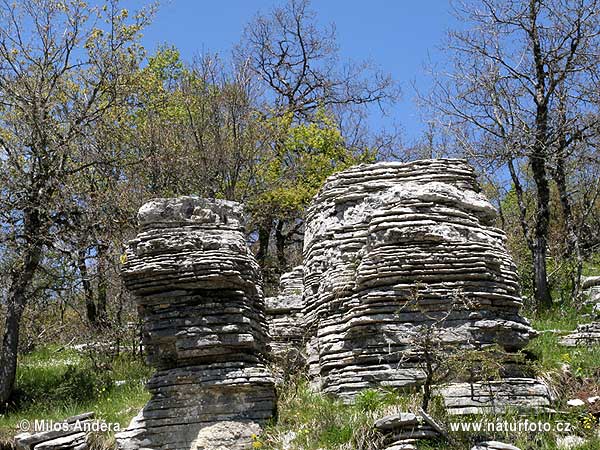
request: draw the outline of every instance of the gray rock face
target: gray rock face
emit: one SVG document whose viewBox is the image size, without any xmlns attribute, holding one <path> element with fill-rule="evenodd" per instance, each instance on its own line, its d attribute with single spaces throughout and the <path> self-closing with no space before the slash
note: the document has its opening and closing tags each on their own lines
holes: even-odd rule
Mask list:
<svg viewBox="0 0 600 450">
<path fill-rule="evenodd" d="M 591 323 L 579 325 L 574 332 L 562 338 L 559 342 L 563 345 L 571 347 L 582 345 L 589 345 L 600 344 L 600 322 L 593 322 Z"/>
<path fill-rule="evenodd" d="M 305 330 L 303 326 L 303 309 L 304 305 L 303 296 L 303 277 L 304 273 L 303 266 L 298 266 L 281 276 L 279 296 L 273 297 L 269 297 L 265 299 L 266 312 L 267 320 L 269 325 L 270 345 L 271 351 L 276 355 L 285 355 L 288 351 L 299 349 L 305 336 Z"/>
<path fill-rule="evenodd" d="M 560 341 L 561 344 L 570 347 L 600 344 L 600 318 L 600 276 L 594 276 L 592 277 L 584 277 L 582 281 L 583 296 L 586 304 L 592 305 L 592 316 L 593 322 L 579 325 L 575 331 L 563 337 Z"/>
<path fill-rule="evenodd" d="M 424 375 L 418 363 L 406 356 L 418 325 L 431 322 L 430 314 L 445 314 L 456 295 L 466 299 L 470 307 L 451 311 L 445 323 L 448 333 L 444 338 L 470 347 L 498 343 L 509 351 L 523 348 L 535 333 L 526 320 L 518 314 L 522 303 L 515 265 L 505 249 L 505 234 L 494 226 L 496 211 L 480 191 L 473 169 L 462 160 L 417 160 L 411 163 L 381 163 L 357 166 L 329 177 L 307 212 L 304 252 L 305 282 L 305 319 L 308 330 L 312 330 L 310 371 L 324 392 L 350 399 L 361 389 L 381 385 L 401 387 L 417 384 Z M 418 289 L 419 308 L 403 308 L 415 294 Z"/>
<path fill-rule="evenodd" d="M 584 277 L 582 281 L 582 286 L 585 303 L 593 306 L 594 312 L 598 319 L 600 316 L 600 276 L 593 277 Z"/>
<path fill-rule="evenodd" d="M 551 394 L 547 385 L 539 380 L 528 378 L 506 378 L 501 380 L 475 383 L 453 383 L 440 387 L 439 392 L 443 398 L 447 412 L 451 415 L 480 414 L 499 414 L 504 412 L 508 409 L 525 411 L 533 409 L 544 411 L 551 411 Z"/>
<path fill-rule="evenodd" d="M 215 450 L 219 448 L 240 449 L 250 448 L 252 435 L 260 424 L 272 417 L 275 407 L 274 381 L 264 362 L 267 339 L 264 304 L 259 267 L 247 246 L 243 232 L 243 217 L 240 205 L 232 202 L 191 197 L 150 201 L 139 210 L 140 233 L 128 246 L 122 277 L 128 289 L 135 294 L 143 323 L 144 339 L 149 363 L 158 369 L 147 385 L 153 397 L 126 431 L 116 436 L 120 449 L 156 449 L 173 450 L 199 448 Z"/>
<path fill-rule="evenodd" d="M 600 287 L 600 276 L 592 276 L 588 277 L 584 277 L 582 281 L 582 289 L 589 289 L 595 287 Z"/>
<path fill-rule="evenodd" d="M 411 413 L 403 412 L 398 413 L 386 416 L 376 421 L 374 427 L 383 435 L 385 450 L 416 449 L 416 445 L 419 440 L 426 439 L 435 439 L 441 436 L 439 432 L 420 416 Z"/>
</svg>

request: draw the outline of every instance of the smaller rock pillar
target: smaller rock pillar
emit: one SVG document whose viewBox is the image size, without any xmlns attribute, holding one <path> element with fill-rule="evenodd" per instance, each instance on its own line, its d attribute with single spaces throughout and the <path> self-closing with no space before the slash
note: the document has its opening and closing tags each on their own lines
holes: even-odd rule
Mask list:
<svg viewBox="0 0 600 450">
<path fill-rule="evenodd" d="M 127 429 L 116 437 L 120 449 L 205 450 L 227 449 L 240 450 L 251 448 L 251 436 L 260 431 L 260 425 L 273 416 L 275 409 L 274 381 L 264 362 L 267 338 L 260 270 L 246 243 L 241 206 L 233 202 L 192 197 L 157 199 L 145 204 L 139 211 L 140 234 L 129 243 L 122 272 L 124 282 L 137 299 L 149 363 L 158 369 L 147 385 L 153 397 Z"/>
</svg>

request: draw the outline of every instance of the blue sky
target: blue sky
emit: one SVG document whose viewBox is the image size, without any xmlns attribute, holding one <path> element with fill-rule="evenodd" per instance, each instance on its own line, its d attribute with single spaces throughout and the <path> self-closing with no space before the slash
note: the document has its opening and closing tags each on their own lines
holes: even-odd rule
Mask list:
<svg viewBox="0 0 600 450">
<path fill-rule="evenodd" d="M 414 99 L 413 81 L 421 89 L 426 90 L 430 83 L 423 65 L 427 60 L 438 61 L 443 57 L 440 49 L 447 29 L 457 27 L 448 0 L 313 0 L 312 7 L 317 13 L 318 20 L 324 24 L 335 23 L 342 57 L 357 60 L 371 59 L 400 83 L 403 93 L 401 102 L 390 109 L 385 119 L 375 110 L 369 120 L 371 128 L 388 127 L 393 123 L 400 125 L 403 131 L 403 141 L 407 144 L 418 137 L 423 128 Z M 144 44 L 151 52 L 161 43 L 170 43 L 179 48 L 184 59 L 189 60 L 203 51 L 218 52 L 225 57 L 239 40 L 244 26 L 259 11 L 267 12 L 273 5 L 282 4 L 280 0 L 163 0 L 155 21 L 145 33 Z"/>
</svg>

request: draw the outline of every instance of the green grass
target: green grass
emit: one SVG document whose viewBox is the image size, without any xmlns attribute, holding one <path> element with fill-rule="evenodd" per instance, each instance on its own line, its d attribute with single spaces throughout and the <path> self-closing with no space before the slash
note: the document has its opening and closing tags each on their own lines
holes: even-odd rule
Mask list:
<svg viewBox="0 0 600 450">
<path fill-rule="evenodd" d="M 540 373 L 556 371 L 565 364 L 569 365 L 574 375 L 581 377 L 598 377 L 600 369 L 600 345 L 590 346 L 566 347 L 559 344 L 560 333 L 549 332 L 551 330 L 557 331 L 561 330 L 567 333 L 575 329 L 580 324 L 590 320 L 582 317 L 585 312 L 579 311 L 570 307 L 559 307 L 536 317 L 532 318 L 532 326 L 541 333 L 529 343 L 527 350 L 533 353 L 537 360 L 536 364 Z"/>
<path fill-rule="evenodd" d="M 17 378 L 17 388 L 12 407 L 0 417 L 0 445 L 3 440 L 9 441 L 18 431 L 19 421 L 41 419 L 58 421 L 88 411 L 94 411 L 99 419 L 125 427 L 149 398 L 143 384 L 152 371 L 138 359 L 122 356 L 112 361 L 102 363 L 104 370 L 95 369 L 88 358 L 72 350 L 61 350 L 56 346 L 47 346 L 21 358 Z M 269 450 L 280 450 L 285 444 L 292 450 L 376 450 L 382 437 L 377 435 L 372 426 L 375 420 L 395 411 L 417 411 L 420 400 L 420 393 L 401 393 L 391 390 L 366 390 L 359 395 L 353 405 L 347 405 L 336 399 L 312 391 L 305 377 L 298 375 L 279 388 L 278 421 L 267 426 L 264 433 L 255 440 L 254 447 Z M 588 383 L 600 376 L 600 346 L 571 348 L 561 346 L 556 333 L 542 333 L 526 347 L 535 359 L 534 366 L 538 374 L 556 385 L 561 396 L 558 410 L 564 409 L 566 399 L 586 390 L 600 388 L 597 383 Z M 419 443 L 419 449 L 469 449 L 478 438 L 493 439 L 512 443 L 523 449 L 556 450 L 556 433 L 505 433 L 499 432 L 482 436 L 466 433 L 452 436 L 459 442 L 454 448 L 444 441 Z M 573 330 L 582 320 L 580 312 L 568 307 L 559 307 L 552 311 L 533 318 L 532 323 L 537 330 Z M 530 420 L 542 420 L 554 423 L 558 420 L 566 420 L 573 424 L 574 434 L 586 436 L 590 441 L 579 450 L 600 449 L 600 438 L 593 436 L 586 426 L 591 424 L 585 408 L 565 415 L 529 417 Z M 436 398 L 432 414 L 442 423 L 459 419 L 445 417 Z M 569 365 L 571 373 L 567 378 L 560 370 L 565 363 Z M 525 420 L 508 413 L 501 420 Z M 498 416 L 483 419 L 496 421 Z M 115 381 L 126 381 L 118 387 Z"/>
<path fill-rule="evenodd" d="M 312 391 L 304 378 L 298 377 L 287 385 L 280 387 L 279 421 L 267 427 L 264 433 L 255 440 L 254 447 L 266 450 L 278 450 L 284 448 L 292 450 L 372 450 L 381 448 L 382 437 L 375 433 L 372 426 L 375 420 L 395 411 L 418 411 L 419 393 L 406 394 L 383 390 L 366 390 L 358 396 L 354 405 L 347 405 L 333 398 Z M 419 450 L 464 450 L 483 440 L 496 440 L 513 444 L 524 450 L 558 450 L 556 424 L 560 422 L 571 424 L 571 434 L 585 437 L 589 441 L 577 450 L 597 450 L 600 446 L 600 436 L 593 434 L 599 427 L 593 424 L 592 417 L 584 409 L 567 413 L 528 415 L 520 415 L 513 411 L 502 415 L 447 417 L 439 407 L 440 400 L 436 398 L 431 413 L 437 421 L 449 430 L 449 422 L 480 421 L 484 424 L 502 422 L 517 424 L 526 420 L 530 422 L 548 422 L 552 428 L 551 432 L 511 431 L 449 432 L 455 443 L 451 444 L 442 439 L 435 441 L 421 441 L 418 446 Z"/>
<path fill-rule="evenodd" d="M 272 450 L 281 449 L 285 441 L 295 449 L 315 450 L 320 449 L 375 449 L 379 438 L 373 428 L 374 421 L 395 410 L 406 410 L 411 406 L 416 396 L 403 395 L 391 390 L 365 390 L 357 398 L 353 405 L 348 405 L 337 399 L 312 391 L 304 377 L 299 376 L 280 388 L 278 405 L 279 413 L 278 422 L 267 427 L 262 437 L 255 443 L 255 447 Z"/>
<path fill-rule="evenodd" d="M 19 423 L 23 420 L 50 420 L 57 421 L 89 411 L 95 411 L 97 419 L 126 426 L 148 400 L 149 395 L 143 386 L 152 371 L 137 358 L 133 358 L 125 354 L 118 357 L 103 369 L 94 368 L 89 359 L 72 350 L 60 350 L 55 346 L 49 346 L 22 357 L 19 362 L 16 387 L 10 406 L 0 417 L 0 441 L 8 441 L 19 432 Z M 126 382 L 118 386 L 116 381 Z"/>
</svg>

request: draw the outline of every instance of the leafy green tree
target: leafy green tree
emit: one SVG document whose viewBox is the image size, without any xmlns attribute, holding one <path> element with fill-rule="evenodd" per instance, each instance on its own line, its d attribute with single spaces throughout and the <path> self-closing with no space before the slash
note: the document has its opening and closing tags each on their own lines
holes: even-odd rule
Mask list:
<svg viewBox="0 0 600 450">
<path fill-rule="evenodd" d="M 259 242 L 258 258 L 264 261 L 268 252 L 269 235 L 268 228 L 272 222 L 276 221 L 275 235 L 276 254 L 278 263 L 281 268 L 288 266 L 286 254 L 286 245 L 295 233 L 299 232 L 303 224 L 302 217 L 303 212 L 323 184 L 326 178 L 336 172 L 360 163 L 373 162 L 376 156 L 376 152 L 366 148 L 360 153 L 347 148 L 340 131 L 333 118 L 320 107 L 311 121 L 295 123 L 293 112 L 288 112 L 281 116 L 273 116 L 264 120 L 265 134 L 271 138 L 269 151 L 264 152 L 256 170 L 253 195 L 248 199 L 248 204 L 259 233 L 263 233 Z"/>
<path fill-rule="evenodd" d="M 365 148 L 378 149 L 380 141 L 366 139 L 361 119 L 368 105 L 375 104 L 382 106 L 397 99 L 398 91 L 390 76 L 381 72 L 369 62 L 342 62 L 339 57 L 334 27 L 317 26 L 316 15 L 307 0 L 291 0 L 282 6 L 273 8 L 268 14 L 258 15 L 248 24 L 236 53 L 237 65 L 248 67 L 264 90 L 260 111 L 266 126 L 265 141 L 259 161 L 262 177 L 256 181 L 259 194 L 270 199 L 253 210 L 258 232 L 258 258 L 265 269 L 273 237 L 276 244 L 278 272 L 285 270 L 287 263 L 283 249 L 301 230 L 303 208 L 307 205 L 308 185 L 321 176 L 346 167 L 353 157 L 357 161 L 364 157 Z M 278 189 L 269 187 L 272 175 L 281 175 L 284 188 Z M 290 183 L 300 181 L 296 193 Z M 331 139 L 335 128 L 339 139 Z M 344 145 L 347 151 L 339 150 Z"/>
<path fill-rule="evenodd" d="M 73 183 L 78 174 L 90 167 L 100 165 L 114 165 L 117 161 L 94 150 L 99 148 L 97 128 L 101 123 L 111 127 L 115 119 L 113 113 L 128 103 L 143 50 L 139 43 L 140 32 L 148 22 L 152 11 L 143 10 L 132 16 L 114 0 L 93 8 L 80 0 L 24 0 L 20 2 L 3 2 L 0 6 L 0 202 L 3 254 L 11 254 L 14 258 L 9 270 L 2 344 L 0 348 L 0 405 L 4 405 L 10 397 L 15 379 L 20 326 L 23 312 L 31 295 L 32 282 L 49 250 L 55 247 L 70 224 L 70 211 L 85 202 L 85 193 L 74 191 Z"/>
<path fill-rule="evenodd" d="M 596 153 L 598 137 L 597 120 L 600 65 L 600 3 L 596 0 L 561 1 L 519 0 L 510 1 L 486 0 L 482 2 L 463 1 L 457 4 L 457 14 L 466 26 L 449 34 L 449 61 L 452 66 L 449 77 L 438 80 L 434 94 L 428 101 L 438 116 L 451 131 L 462 153 L 492 174 L 508 174 L 517 199 L 521 230 L 531 254 L 534 295 L 537 308 L 543 310 L 553 306 L 547 266 L 550 248 L 552 185 L 556 186 L 562 216 L 565 222 L 569 253 L 574 252 L 581 263 L 581 222 L 574 214 L 574 194 L 572 181 L 583 166 L 576 163 L 586 153 L 584 160 L 597 162 Z M 535 202 L 528 204 L 525 197 L 529 187 Z"/>
</svg>

